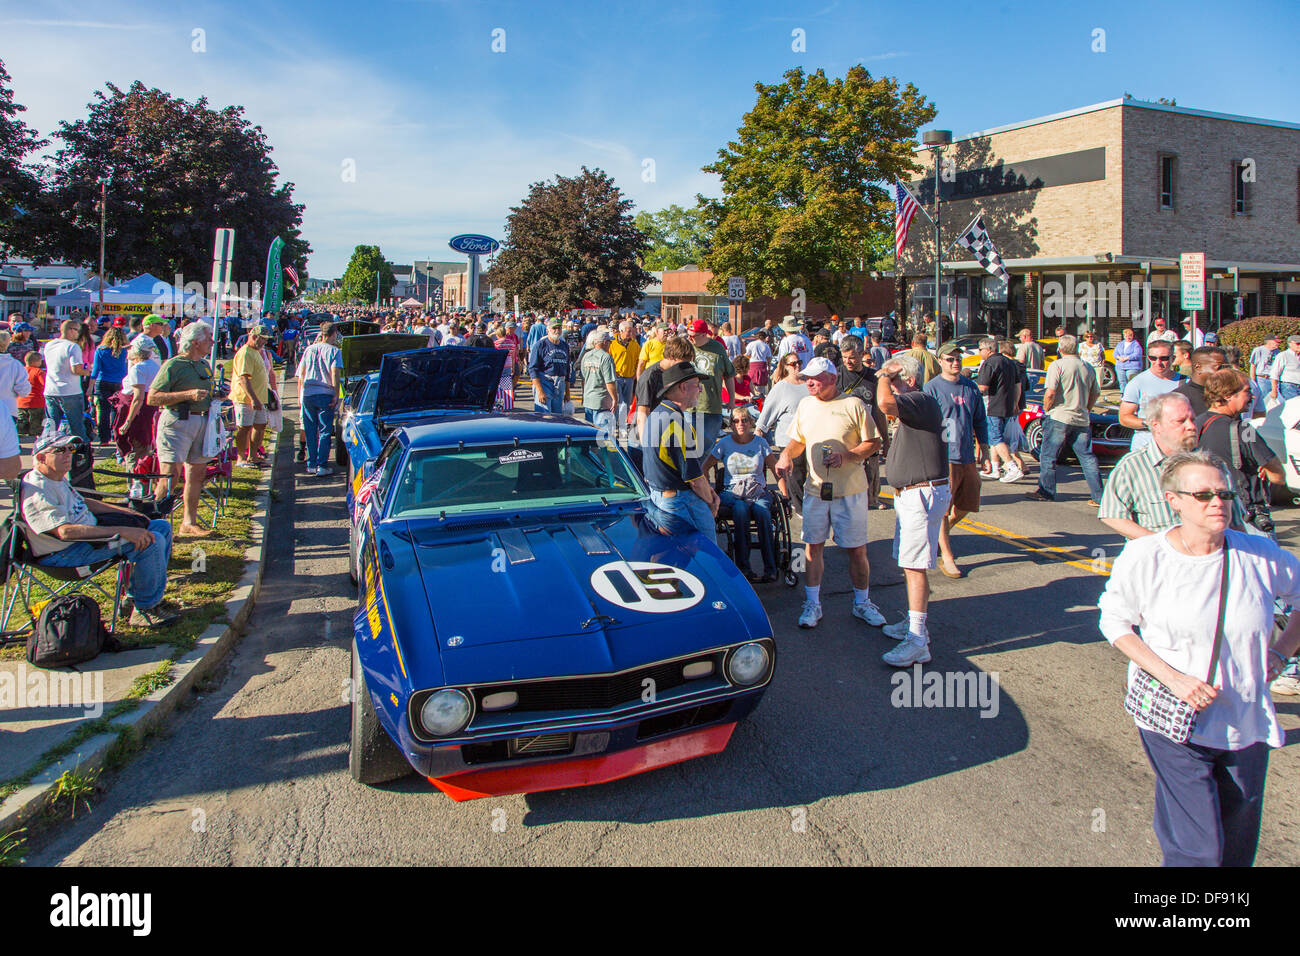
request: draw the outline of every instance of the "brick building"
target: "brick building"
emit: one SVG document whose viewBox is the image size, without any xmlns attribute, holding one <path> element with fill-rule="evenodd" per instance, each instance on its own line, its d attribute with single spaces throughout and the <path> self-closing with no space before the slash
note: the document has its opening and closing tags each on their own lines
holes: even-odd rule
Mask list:
<svg viewBox="0 0 1300 956">
<path fill-rule="evenodd" d="M 707 287 L 713 276 L 712 272 L 689 265 L 681 269 L 665 271 L 662 275 L 661 317 L 672 322 L 688 322 L 700 317 L 717 324 L 730 321 L 738 332 L 761 325 L 767 317 L 779 320 L 792 312 L 793 300 L 789 297 L 774 298 L 763 297 L 738 305 L 729 305 L 726 296 L 710 293 Z M 851 297 L 849 306 L 839 314 L 844 317 L 859 315 L 879 317 L 893 310 L 894 284 L 892 278 L 861 276 L 856 284 L 859 291 Z M 826 320 L 833 312 L 825 304 L 808 301 L 803 312 L 810 320 Z"/>
<path fill-rule="evenodd" d="M 1090 324 L 1113 341 L 1127 324 L 1143 330 L 1152 314 L 1180 322 L 1188 313 L 1179 307 L 1179 254 L 1204 251 L 1207 261 L 1206 307 L 1196 318 L 1214 328 L 1241 315 L 1300 313 L 1300 124 L 1228 115 L 1125 98 L 965 136 L 941 148 L 940 191 L 944 247 L 979 213 L 1010 274 L 1010 283 L 1000 283 L 957 248 L 944 256 L 942 311 L 956 319 L 956 333 L 1013 332 L 1023 326 L 1050 336 L 1058 324 L 1080 332 Z M 935 233 L 929 220 L 918 214 L 897 267 L 896 306 L 913 320 L 933 314 Z M 912 186 L 927 211 L 933 212 L 935 149 L 920 146 L 915 157 L 929 172 Z"/>
</svg>

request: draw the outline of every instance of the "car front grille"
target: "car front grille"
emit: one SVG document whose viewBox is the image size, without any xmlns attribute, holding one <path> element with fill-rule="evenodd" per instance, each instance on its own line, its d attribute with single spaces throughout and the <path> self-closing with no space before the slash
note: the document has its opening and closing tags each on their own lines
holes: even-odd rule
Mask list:
<svg viewBox="0 0 1300 956">
<path fill-rule="evenodd" d="M 641 702 L 653 702 L 653 697 L 688 683 L 682 672 L 684 667 L 695 662 L 713 662 L 713 677 L 722 675 L 723 652 L 715 652 L 700 656 L 656 664 L 612 675 L 608 675 L 479 686 L 473 689 L 478 712 L 482 712 L 482 701 L 490 694 L 509 691 L 518 694 L 520 700 L 509 712 L 529 712 L 607 710 L 623 705 Z"/>
</svg>

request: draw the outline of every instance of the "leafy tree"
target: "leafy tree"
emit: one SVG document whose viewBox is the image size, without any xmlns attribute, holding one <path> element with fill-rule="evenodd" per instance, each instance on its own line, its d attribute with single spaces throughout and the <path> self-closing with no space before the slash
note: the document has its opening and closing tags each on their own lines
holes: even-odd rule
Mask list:
<svg viewBox="0 0 1300 956">
<path fill-rule="evenodd" d="M 491 285 L 518 294 L 522 300 L 552 311 L 577 305 L 583 298 L 608 307 L 631 306 L 652 278 L 640 265 L 648 249 L 648 238 L 635 224 L 629 211 L 633 205 L 605 172 L 582 167 L 581 175 L 571 178 L 556 175 L 553 181 L 532 183 L 526 200 L 510 210 L 504 243 L 486 276 Z"/>
<path fill-rule="evenodd" d="M 647 269 L 654 271 L 677 269 L 689 264 L 698 264 L 708 248 L 709 238 L 703 209 L 699 206 L 687 209 L 674 204 L 657 212 L 642 211 L 635 216 L 634 223 L 649 238 L 650 248 L 642 264 Z"/>
<path fill-rule="evenodd" d="M 108 271 L 123 276 L 149 271 L 169 281 L 178 273 L 188 282 L 209 280 L 215 229 L 235 229 L 232 278 L 238 282 L 264 279 L 268 246 L 277 235 L 286 242 L 281 263 L 295 266 L 303 278 L 309 246 L 300 233 L 302 205 L 292 203 L 293 183 L 276 184 L 278 171 L 261 127 L 248 124 L 241 107 L 209 108 L 205 97 L 192 104 L 136 81 L 126 93 L 110 83 L 88 106 L 88 119 L 62 123 L 54 135 L 63 143 L 54 159 L 47 196 L 45 257 L 88 264 L 98 262 L 100 182 L 107 178 L 106 242 Z"/>
<path fill-rule="evenodd" d="M 745 116 L 736 139 L 718 152 L 718 160 L 703 169 L 722 178 L 723 198 L 714 200 L 698 197 L 712 231 L 712 243 L 700 266 L 714 272 L 709 291 L 723 294 L 728 276 L 745 276 L 749 296 L 784 296 L 801 287 L 809 298 L 840 309 L 848 304 L 855 272 L 881 268 L 893 247 L 892 181 L 909 178 L 919 167 L 911 160 L 917 132 L 937 111 L 911 83 L 902 89 L 895 78 L 873 79 L 865 68 L 855 65 L 843 79 L 828 79 L 821 69 L 807 76 L 802 69 L 787 71 L 781 84 L 756 84 L 757 103 Z"/>
<path fill-rule="evenodd" d="M 379 273 L 379 296 L 381 300 L 390 298 L 395 279 L 391 266 L 383 257 L 379 246 L 359 245 L 354 248 L 352 256 L 342 278 L 341 290 L 346 298 L 354 298 L 367 303 L 374 303 L 376 296 L 376 274 Z"/>
<path fill-rule="evenodd" d="M 40 183 L 35 170 L 24 163 L 26 155 L 46 145 L 47 141 L 42 139 L 17 116 L 27 108 L 14 102 L 10 77 L 0 60 L 0 256 L 31 254 L 36 243 L 35 234 L 31 228 L 32 216 L 39 200 Z"/>
</svg>

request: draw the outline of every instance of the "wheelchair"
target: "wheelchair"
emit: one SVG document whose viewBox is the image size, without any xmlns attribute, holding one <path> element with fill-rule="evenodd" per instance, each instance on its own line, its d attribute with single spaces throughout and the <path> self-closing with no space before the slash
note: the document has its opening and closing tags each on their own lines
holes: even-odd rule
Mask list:
<svg viewBox="0 0 1300 956">
<path fill-rule="evenodd" d="M 777 573 L 787 586 L 794 587 L 798 582 L 798 577 L 792 566 L 793 560 L 793 551 L 791 529 L 791 518 L 792 506 L 789 499 L 774 488 L 769 488 L 767 492 L 772 506 L 771 511 L 773 522 L 773 549 Z M 715 522 L 715 531 L 720 538 L 725 536 L 725 551 L 734 563 L 736 558 L 735 538 L 737 531 L 734 520 L 720 510 Z M 751 553 L 759 551 L 758 529 L 751 526 L 748 530 L 751 546 Z M 715 488 L 720 493 L 722 489 L 722 471 L 719 467 L 715 481 Z"/>
</svg>

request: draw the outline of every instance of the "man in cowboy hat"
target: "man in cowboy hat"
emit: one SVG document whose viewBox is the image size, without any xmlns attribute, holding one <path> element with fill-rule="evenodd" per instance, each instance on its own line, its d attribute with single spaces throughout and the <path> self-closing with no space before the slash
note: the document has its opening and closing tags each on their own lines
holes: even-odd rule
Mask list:
<svg viewBox="0 0 1300 956">
<path fill-rule="evenodd" d="M 720 501 L 702 470 L 703 458 L 709 446 L 697 432 L 686 410 L 694 408 L 702 392 L 701 380 L 704 376 L 690 361 L 680 361 L 665 370 L 658 404 L 646 422 L 642 459 L 645 477 L 651 491 L 651 519 L 667 534 L 688 534 L 696 530 L 707 537 L 715 535 L 715 521 Z"/>
<path fill-rule="evenodd" d="M 777 364 L 790 352 L 795 352 L 799 358 L 801 367 L 806 366 L 813 356 L 813 345 L 810 339 L 804 334 L 801 323 L 792 315 L 786 315 L 779 326 L 786 335 L 780 342 L 777 351 Z"/>
</svg>

